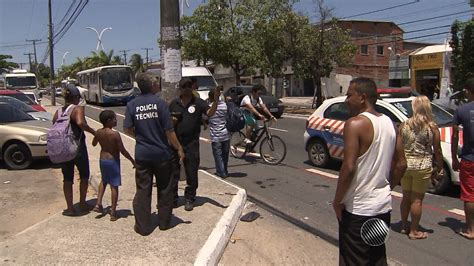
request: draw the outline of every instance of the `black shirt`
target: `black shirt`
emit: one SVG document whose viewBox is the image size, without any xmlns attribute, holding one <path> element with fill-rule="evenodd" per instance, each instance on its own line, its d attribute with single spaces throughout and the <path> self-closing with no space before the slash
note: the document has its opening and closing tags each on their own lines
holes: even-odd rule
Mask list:
<svg viewBox="0 0 474 266">
<path fill-rule="evenodd" d="M 185 145 L 189 143 L 194 140 L 199 139 L 201 122 L 203 114 L 206 114 L 208 109 L 210 108 L 207 103 L 203 100 L 197 97 L 193 97 L 189 104 L 185 107 L 183 104 L 180 97 L 179 97 L 171 101 L 170 105 L 170 109 L 171 115 L 178 118 L 178 123 L 175 129 L 177 135 L 180 142 Z"/>
<path fill-rule="evenodd" d="M 173 130 L 173 127 L 168 105 L 166 102 L 155 95 L 151 94 L 147 94 L 143 95 L 140 95 L 128 103 L 125 114 L 124 128 L 134 128 L 136 141 L 135 154 L 135 159 L 138 161 L 158 161 L 169 160 L 171 157 L 171 151 L 166 135 L 166 131 Z"/>
</svg>

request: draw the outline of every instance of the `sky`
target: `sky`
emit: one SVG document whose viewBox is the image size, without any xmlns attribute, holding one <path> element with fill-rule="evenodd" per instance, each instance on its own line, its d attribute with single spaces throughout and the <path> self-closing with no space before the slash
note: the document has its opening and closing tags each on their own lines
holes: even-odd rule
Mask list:
<svg viewBox="0 0 474 266">
<path fill-rule="evenodd" d="M 105 51 L 114 50 L 114 55 L 124 56 L 119 50 L 127 50 L 127 60 L 135 53 L 141 54 L 144 59 L 147 52 L 142 48 L 153 48 L 149 52 L 150 59 L 154 61 L 159 60 L 159 50 L 157 44 L 159 33 L 160 0 L 89 0 L 77 19 L 54 47 L 54 60 L 55 68 L 60 68 L 63 58 L 66 65 L 74 62 L 76 58 L 89 56 L 96 49 L 97 41 L 97 34 L 85 27 L 92 27 L 99 31 L 108 27 L 113 28 L 105 31 L 102 37 L 102 41 Z M 469 0 L 325 0 L 326 4 L 333 9 L 333 16 L 340 18 L 366 20 L 393 21 L 398 24 L 406 33 L 403 38 L 413 41 L 440 43 L 449 35 L 443 32 L 449 32 L 451 23 L 456 19 L 463 21 L 469 20 L 472 16 L 473 10 L 468 4 Z M 0 0 L 0 54 L 7 54 L 13 56 L 12 62 L 24 63 L 27 68 L 28 57 L 25 53 L 33 53 L 33 44 L 26 39 L 41 39 L 37 45 L 37 59 L 39 63 L 44 62 L 49 66 L 49 59 L 46 55 L 48 35 L 48 0 Z M 73 3 L 85 2 L 85 0 L 52 0 L 52 19 L 57 31 L 61 21 L 69 7 Z M 316 20 L 315 6 L 313 0 L 301 0 L 293 6 L 295 10 Z M 184 15 L 191 15 L 196 7 L 203 4 L 206 0 L 188 0 L 190 6 L 184 8 Z M 416 37 L 444 33 L 439 35 L 416 38 Z M 372 12 L 381 9 L 388 9 L 381 12 Z"/>
</svg>

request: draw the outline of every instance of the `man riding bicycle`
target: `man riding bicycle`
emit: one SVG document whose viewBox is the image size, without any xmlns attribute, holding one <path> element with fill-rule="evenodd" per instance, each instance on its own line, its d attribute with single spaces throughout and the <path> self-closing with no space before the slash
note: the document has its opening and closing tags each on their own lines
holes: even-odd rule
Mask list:
<svg viewBox="0 0 474 266">
<path fill-rule="evenodd" d="M 244 140 L 245 144 L 252 144 L 251 138 L 251 134 L 254 129 L 256 125 L 256 117 L 261 120 L 265 120 L 265 116 L 260 113 L 257 108 L 258 108 L 268 115 L 270 119 L 275 121 L 277 120 L 270 112 L 264 103 L 260 96 L 265 91 L 265 87 L 261 85 L 254 85 L 252 88 L 251 93 L 243 97 L 242 101 L 241 101 L 240 105 L 243 110 L 243 114 L 245 119 L 246 125 L 245 135 L 246 137 Z"/>
</svg>

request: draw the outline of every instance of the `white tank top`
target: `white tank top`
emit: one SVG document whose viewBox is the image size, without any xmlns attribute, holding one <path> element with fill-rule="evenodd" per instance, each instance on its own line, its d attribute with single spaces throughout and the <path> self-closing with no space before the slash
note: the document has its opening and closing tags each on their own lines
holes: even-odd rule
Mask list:
<svg viewBox="0 0 474 266">
<path fill-rule="evenodd" d="M 345 206 L 345 209 L 352 214 L 364 216 L 373 216 L 391 211 L 391 193 L 389 179 L 391 164 L 396 143 L 396 133 L 392 121 L 386 115 L 376 116 L 367 112 L 360 114 L 366 117 L 370 120 L 374 130 L 374 136 L 371 144 L 366 152 L 357 159 L 357 166 L 354 178 L 345 197 L 342 202 Z"/>
</svg>

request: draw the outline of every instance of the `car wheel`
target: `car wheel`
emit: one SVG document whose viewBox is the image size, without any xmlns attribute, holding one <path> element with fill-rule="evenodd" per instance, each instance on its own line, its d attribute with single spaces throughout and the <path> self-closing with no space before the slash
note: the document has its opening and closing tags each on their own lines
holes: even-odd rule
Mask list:
<svg viewBox="0 0 474 266">
<path fill-rule="evenodd" d="M 319 139 L 315 139 L 310 142 L 308 146 L 308 157 L 311 163 L 316 166 L 319 167 L 326 167 L 331 159 L 329 153 L 327 146 L 324 142 Z"/>
<path fill-rule="evenodd" d="M 10 144 L 5 150 L 3 155 L 4 161 L 7 167 L 8 168 L 14 170 L 20 170 L 28 168 L 31 164 L 32 162 L 32 157 L 30 152 L 27 146 L 23 144 L 15 143 L 14 144 Z"/>
<path fill-rule="evenodd" d="M 452 184 L 451 180 L 450 171 L 446 164 L 445 163 L 443 170 L 443 174 L 439 177 L 438 182 L 436 182 L 430 181 L 430 183 L 427 192 L 434 194 L 443 194 L 448 191 Z"/>
</svg>

